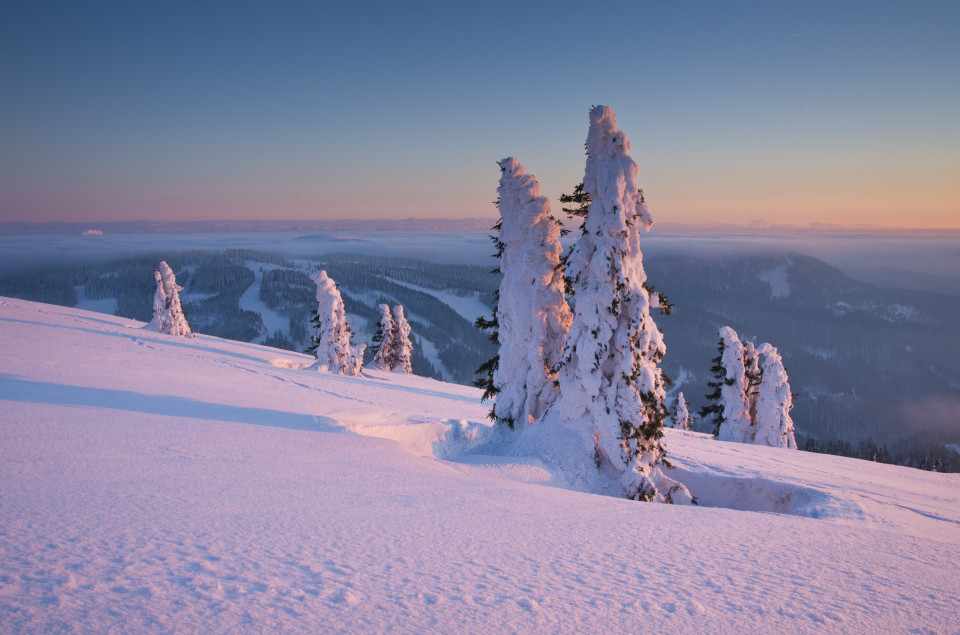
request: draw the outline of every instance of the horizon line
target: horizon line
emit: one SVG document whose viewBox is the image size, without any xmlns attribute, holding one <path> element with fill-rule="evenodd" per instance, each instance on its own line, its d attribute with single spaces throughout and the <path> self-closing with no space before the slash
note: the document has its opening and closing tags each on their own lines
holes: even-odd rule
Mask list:
<svg viewBox="0 0 960 635">
<path fill-rule="evenodd" d="M 206 219 L 176 220 L 138 219 L 134 220 L 30 221 L 0 221 L 0 235 L 17 235 L 67 233 L 94 235 L 107 235 L 106 229 L 111 229 L 113 233 L 140 233 L 132 230 L 139 229 L 146 233 L 181 233 L 204 226 L 219 225 L 218 231 L 231 230 L 237 233 L 319 231 L 377 231 L 378 226 L 384 226 L 384 231 L 438 232 L 449 231 L 491 231 L 498 216 L 484 217 L 440 217 L 301 219 Z M 838 233 L 887 234 L 905 232 L 910 234 L 943 233 L 960 235 L 960 227 L 917 227 L 862 224 L 847 225 L 816 222 L 804 225 L 749 222 L 745 223 L 703 222 L 667 222 L 653 223 L 652 232 L 661 233 L 729 232 L 748 233 L 780 232 L 793 233 Z M 579 219 L 558 219 L 560 223 L 580 223 Z M 404 228 L 404 223 L 412 223 L 414 227 Z M 440 225 L 431 230 L 430 224 Z M 49 231 L 56 229 L 66 230 L 62 232 Z"/>
</svg>

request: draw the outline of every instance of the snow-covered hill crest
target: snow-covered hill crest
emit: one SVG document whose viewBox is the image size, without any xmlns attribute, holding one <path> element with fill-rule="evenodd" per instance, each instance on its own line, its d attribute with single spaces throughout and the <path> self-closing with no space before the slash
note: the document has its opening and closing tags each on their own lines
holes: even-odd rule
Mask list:
<svg viewBox="0 0 960 635">
<path fill-rule="evenodd" d="M 651 629 L 674 632 L 957 631 L 955 563 L 960 559 L 960 476 L 712 440 L 698 434 L 669 431 L 665 441 L 675 477 L 687 484 L 702 506 L 689 508 L 639 503 L 567 489 L 591 490 L 592 480 L 562 472 L 567 448 L 559 434 L 551 444 L 517 443 L 514 435 L 489 427 L 477 389 L 371 370 L 356 378 L 312 372 L 308 356 L 201 335 L 189 340 L 143 330 L 142 322 L 0 297 L 0 631 L 200 630 L 550 632 Z"/>
</svg>

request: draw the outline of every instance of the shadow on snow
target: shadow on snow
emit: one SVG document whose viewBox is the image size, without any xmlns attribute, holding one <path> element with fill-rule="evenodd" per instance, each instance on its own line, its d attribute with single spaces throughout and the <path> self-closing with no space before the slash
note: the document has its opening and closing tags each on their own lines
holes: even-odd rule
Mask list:
<svg viewBox="0 0 960 635">
<path fill-rule="evenodd" d="M 26 380 L 10 374 L 0 374 L 0 399 L 29 403 L 66 406 L 102 408 L 156 415 L 214 420 L 218 421 L 251 424 L 305 431 L 344 432 L 344 428 L 331 418 L 306 414 L 199 401 L 170 395 L 152 395 L 129 391 L 83 387 Z"/>
</svg>

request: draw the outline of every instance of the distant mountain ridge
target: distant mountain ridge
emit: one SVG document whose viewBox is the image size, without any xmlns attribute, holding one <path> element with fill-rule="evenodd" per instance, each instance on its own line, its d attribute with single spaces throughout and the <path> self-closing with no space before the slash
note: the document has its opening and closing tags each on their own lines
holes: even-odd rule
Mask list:
<svg viewBox="0 0 960 635">
<path fill-rule="evenodd" d="M 347 219 L 325 220 L 224 220 L 170 221 L 148 220 L 96 222 L 14 222 L 0 223 L 0 235 L 87 234 L 214 233 L 301 232 L 361 231 L 431 232 L 488 231 L 497 220 L 493 218 L 434 219 L 428 218 L 408 218 L 404 219 Z"/>
</svg>

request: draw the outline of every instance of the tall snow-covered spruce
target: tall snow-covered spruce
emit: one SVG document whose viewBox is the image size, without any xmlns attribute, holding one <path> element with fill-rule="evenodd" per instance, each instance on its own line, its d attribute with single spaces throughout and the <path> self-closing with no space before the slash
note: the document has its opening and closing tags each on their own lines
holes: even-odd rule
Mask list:
<svg viewBox="0 0 960 635">
<path fill-rule="evenodd" d="M 560 359 L 572 316 L 564 296 L 564 281 L 559 267 L 561 251 L 559 223 L 551 216 L 549 199 L 541 195 L 540 183 L 514 157 L 508 157 L 499 162 L 501 175 L 498 191 L 498 205 L 501 216 L 497 241 L 501 248 L 500 271 L 502 278 L 499 288 L 496 316 L 499 363 L 492 376 L 497 395 L 492 413 L 497 421 L 510 425 L 534 423 L 556 399 L 558 392 L 554 367 Z"/>
<path fill-rule="evenodd" d="M 161 261 L 154 273 L 156 288 L 153 303 L 153 312 L 151 321 L 146 328 L 160 332 L 180 336 L 189 336 L 193 335 L 182 309 L 179 294 L 182 287 L 176 283 L 175 274 L 165 261 Z"/>
<path fill-rule="evenodd" d="M 591 200 L 583 232 L 568 258 L 566 275 L 575 290 L 576 304 L 559 371 L 560 396 L 548 413 L 544 421 L 578 432 L 585 456 L 604 474 L 615 479 L 626 496 L 638 500 L 687 503 L 693 500 L 686 487 L 667 476 L 662 469 L 666 462 L 661 440 L 666 417 L 664 376 L 658 365 L 666 350 L 662 335 L 649 312 L 660 304 L 658 296 L 647 291 L 639 237 L 654 221 L 635 182 L 639 168 L 629 155 L 631 143 L 618 127 L 613 109 L 600 105 L 591 110 L 587 146 L 587 159 L 583 185 Z"/>
<path fill-rule="evenodd" d="M 364 344 L 355 351 L 351 343 L 352 332 L 347 322 L 343 300 L 335 283 L 327 275 L 323 269 L 310 278 L 316 283 L 317 310 L 312 322 L 316 329 L 309 352 L 314 352 L 318 362 L 311 368 L 348 375 L 358 375 L 362 364 Z"/>
<path fill-rule="evenodd" d="M 373 345 L 375 352 L 373 360 L 375 370 L 390 370 L 392 365 L 393 342 L 392 338 L 393 332 L 393 320 L 390 307 L 386 304 L 380 304 L 378 308 L 381 312 L 381 319 L 377 326 L 377 330 L 373 338 Z"/>
<path fill-rule="evenodd" d="M 721 359 L 725 380 L 721 388 L 721 402 L 723 406 L 723 423 L 720 428 L 718 438 L 723 441 L 743 442 L 752 443 L 754 431 L 750 414 L 750 398 L 748 394 L 749 382 L 746 371 L 746 350 L 735 330 L 727 325 L 719 329 L 722 350 Z"/>
<path fill-rule="evenodd" d="M 754 444 L 797 449 L 792 418 L 789 413 L 793 406 L 791 392 L 786 372 L 777 349 L 768 343 L 764 343 L 757 350 L 760 357 L 761 376 L 756 409 L 756 432 Z"/>
<path fill-rule="evenodd" d="M 390 341 L 391 345 L 390 366 L 390 371 L 409 375 L 413 374 L 412 365 L 412 356 L 413 348 L 410 339 L 411 328 L 405 316 L 403 305 L 395 305 L 393 308 Z"/>
</svg>

